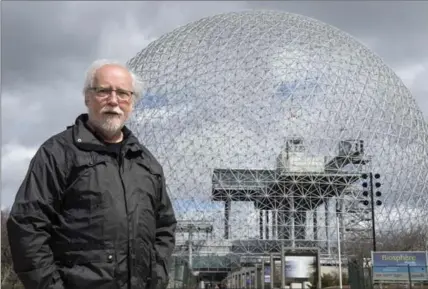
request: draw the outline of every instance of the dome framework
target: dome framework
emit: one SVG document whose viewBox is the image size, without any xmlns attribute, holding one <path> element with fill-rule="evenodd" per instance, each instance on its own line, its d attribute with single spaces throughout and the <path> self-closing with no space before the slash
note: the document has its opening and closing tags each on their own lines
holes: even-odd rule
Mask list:
<svg viewBox="0 0 428 289">
<path fill-rule="evenodd" d="M 143 80 L 146 89 L 129 125 L 163 165 L 169 193 L 180 221 L 175 256 L 187 258 L 191 255 L 194 267 L 220 266 L 206 256 L 227 256 L 227 266 L 240 262 L 242 256 L 254 256 L 269 251 L 279 251 L 281 245 L 292 248 L 318 248 L 323 255 L 331 257 L 335 255 L 338 221 L 340 238 L 352 242 L 354 234 L 371 236 L 370 207 L 364 205 L 362 173 L 380 173 L 382 205 L 375 208 L 375 218 L 379 234 L 405 230 L 427 218 L 427 128 L 422 115 L 409 91 L 391 69 L 378 57 L 347 34 L 331 26 L 303 16 L 275 11 L 246 11 L 208 17 L 181 27 L 162 36 L 132 58 L 128 64 Z"/>
</svg>

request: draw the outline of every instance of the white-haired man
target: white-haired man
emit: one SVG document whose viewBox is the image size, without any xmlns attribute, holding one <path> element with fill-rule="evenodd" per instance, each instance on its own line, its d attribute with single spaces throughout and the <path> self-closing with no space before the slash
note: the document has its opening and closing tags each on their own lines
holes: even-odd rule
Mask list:
<svg viewBox="0 0 428 289">
<path fill-rule="evenodd" d="M 77 117 L 75 124 L 43 143 L 32 160 L 27 174 L 17 194 L 7 224 L 10 243 L 15 270 L 26 289 L 126 289 L 163 288 L 167 283 L 168 267 L 175 241 L 176 220 L 169 196 L 166 191 L 164 174 L 161 166 L 149 151 L 144 147 L 124 124 L 132 112 L 135 102 L 141 93 L 141 88 L 136 76 L 123 65 L 109 61 L 96 61 L 88 70 L 84 88 L 84 100 L 89 112 Z"/>
</svg>

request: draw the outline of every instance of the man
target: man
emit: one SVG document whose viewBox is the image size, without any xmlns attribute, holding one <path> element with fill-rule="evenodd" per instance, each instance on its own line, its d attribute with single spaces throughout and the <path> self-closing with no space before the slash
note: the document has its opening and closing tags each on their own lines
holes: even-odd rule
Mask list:
<svg viewBox="0 0 428 289">
<path fill-rule="evenodd" d="M 15 270 L 26 289 L 126 289 L 164 288 L 167 284 L 167 271 L 175 240 L 176 218 L 165 185 L 165 180 L 162 168 L 153 156 L 124 125 L 130 114 L 141 91 L 136 76 L 120 64 L 106 61 L 97 61 L 89 68 L 84 88 L 84 99 L 89 113 L 80 115 L 73 126 L 47 140 L 39 149 L 30 164 L 28 172 L 18 192 L 7 223 L 10 244 Z"/>
</svg>

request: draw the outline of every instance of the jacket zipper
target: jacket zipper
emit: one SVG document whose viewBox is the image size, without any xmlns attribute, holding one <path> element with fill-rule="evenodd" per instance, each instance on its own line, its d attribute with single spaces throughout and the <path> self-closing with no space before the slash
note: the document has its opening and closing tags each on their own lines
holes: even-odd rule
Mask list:
<svg viewBox="0 0 428 289">
<path fill-rule="evenodd" d="M 131 289 L 132 266 L 132 259 L 131 252 L 130 239 L 131 241 L 130 234 L 130 229 L 129 220 L 128 216 L 129 212 L 127 201 L 126 191 L 123 179 L 122 171 L 123 167 L 123 160 L 124 156 L 122 152 L 120 152 L 118 160 L 119 170 L 119 174 L 122 186 L 123 192 L 125 210 L 126 214 L 127 234 L 127 251 L 128 259 L 127 257 L 128 273 L 128 288 Z"/>
</svg>

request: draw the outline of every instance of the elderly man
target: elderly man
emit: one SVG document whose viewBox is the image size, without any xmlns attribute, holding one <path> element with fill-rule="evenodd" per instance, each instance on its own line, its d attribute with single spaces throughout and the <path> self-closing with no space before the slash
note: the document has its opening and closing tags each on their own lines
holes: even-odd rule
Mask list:
<svg viewBox="0 0 428 289">
<path fill-rule="evenodd" d="M 17 193 L 7 224 L 10 243 L 15 270 L 26 289 L 126 289 L 164 288 L 167 283 L 167 274 L 169 262 L 175 242 L 176 221 L 172 205 L 166 191 L 164 174 L 161 166 L 153 156 L 124 125 L 130 114 L 141 91 L 136 76 L 121 64 L 107 61 L 97 61 L 89 68 L 84 88 L 84 100 L 89 112 L 78 116 L 74 125 L 44 142 L 31 161 L 27 174 Z"/>
</svg>

